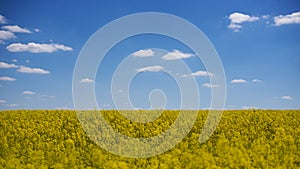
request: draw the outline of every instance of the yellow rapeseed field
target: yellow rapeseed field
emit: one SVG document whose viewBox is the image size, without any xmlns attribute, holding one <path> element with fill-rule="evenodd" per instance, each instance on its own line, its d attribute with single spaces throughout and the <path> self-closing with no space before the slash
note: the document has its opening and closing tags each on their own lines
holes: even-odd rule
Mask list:
<svg viewBox="0 0 300 169">
<path fill-rule="evenodd" d="M 198 140 L 203 125 L 206 119 L 208 111 L 199 111 L 197 120 L 192 129 L 185 139 L 184 139 L 172 149 L 162 154 L 153 157 L 145 158 L 128 158 L 115 155 L 103 149 L 93 142 L 86 134 L 77 118 L 76 112 L 69 110 L 13 110 L 9 111 L 0 111 L 0 168 L 116 168 L 120 169 L 147 168 L 151 169 L 156 168 L 268 168 L 300 168 L 300 110 L 230 110 L 224 111 L 222 118 L 217 128 L 214 133 L 207 142 L 200 144 Z M 104 110 L 96 113 L 103 113 L 105 118 L 115 130 L 123 134 L 133 137 L 152 137 L 168 129 L 173 123 L 179 112 L 172 110 L 164 111 L 160 117 L 153 122 L 145 123 L 132 122 L 122 116 L 116 110 Z"/>
</svg>

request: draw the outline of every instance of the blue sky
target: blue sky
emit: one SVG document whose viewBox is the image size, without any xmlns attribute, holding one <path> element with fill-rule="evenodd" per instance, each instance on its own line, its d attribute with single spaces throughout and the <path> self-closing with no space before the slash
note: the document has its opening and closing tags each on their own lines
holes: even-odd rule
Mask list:
<svg viewBox="0 0 300 169">
<path fill-rule="evenodd" d="M 127 15 L 142 12 L 159 12 L 172 14 L 187 20 L 204 32 L 216 49 L 222 62 L 226 76 L 227 92 L 226 109 L 240 109 L 252 107 L 267 109 L 300 109 L 300 75 L 300 3 L 296 0 L 287 1 L 283 0 L 243 1 L 169 1 L 142 1 L 122 1 L 77 1 L 28 1 L 24 2 L 12 1 L 1 1 L 0 10 L 0 109 L 46 109 L 73 108 L 72 93 L 72 80 L 75 63 L 82 48 L 91 35 L 103 26 L 114 20 Z M 210 95 L 211 87 L 217 87 L 209 84 L 209 77 L 202 62 L 194 57 L 188 57 L 194 53 L 190 48 L 178 41 L 164 36 L 147 34 L 135 36 L 122 41 L 109 51 L 100 66 L 95 79 L 87 78 L 81 82 L 87 85 L 95 84 L 96 95 L 99 108 L 108 109 L 115 108 L 110 93 L 111 79 L 114 71 L 121 61 L 132 53 L 139 51 L 141 55 L 153 52 L 155 48 L 163 49 L 181 58 L 191 69 L 199 87 L 200 92 L 201 108 L 210 108 Z M 168 100 L 166 108 L 171 109 L 176 109 L 180 103 L 178 89 L 174 80 L 160 71 L 144 71 L 132 81 L 129 93 L 132 102 L 135 108 L 149 109 L 148 93 L 155 89 L 160 88 L 164 91 Z"/>
</svg>

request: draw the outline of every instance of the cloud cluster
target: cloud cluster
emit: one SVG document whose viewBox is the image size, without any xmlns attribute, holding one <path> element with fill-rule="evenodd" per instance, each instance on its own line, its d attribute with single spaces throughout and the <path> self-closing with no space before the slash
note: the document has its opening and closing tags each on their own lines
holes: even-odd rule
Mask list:
<svg viewBox="0 0 300 169">
<path fill-rule="evenodd" d="M 0 15 L 0 24 L 6 24 L 7 23 L 7 19 L 2 15 Z"/>
<path fill-rule="evenodd" d="M 7 46 L 6 47 L 7 50 L 11 52 L 23 52 L 40 53 L 44 52 L 45 53 L 50 53 L 58 51 L 70 51 L 74 50 L 70 47 L 66 46 L 62 44 L 51 43 L 49 44 L 43 44 L 31 42 L 26 44 L 20 43 L 13 43 Z M 24 33 L 28 34 L 41 31 L 37 28 L 33 29 L 32 31 L 26 28 L 16 25 L 8 24 L 8 20 L 2 15 L 0 15 L 0 24 L 6 24 L 0 26 L 0 44 L 5 44 L 5 42 L 11 39 L 16 38 L 18 33 Z M 29 67 L 21 65 L 19 65 L 13 64 L 18 62 L 18 60 L 16 59 L 12 59 L 13 63 L 9 63 L 1 62 L 0 60 L 0 68 L 2 69 L 15 68 L 17 72 L 31 74 L 50 74 L 50 71 L 39 68 Z M 16 78 L 7 76 L 1 76 L 0 81 L 16 81 Z M 24 95 L 33 95 L 37 93 L 32 91 L 28 90 L 23 92 Z M 17 106 L 17 104 L 7 104 L 7 106 Z M 52 98 L 56 96 L 48 96 L 46 95 L 42 97 L 47 97 Z M 4 100 L 0 100 L 0 102 L 5 103 L 6 101 Z M 26 60 L 27 63 L 29 63 L 29 60 Z"/>
<path fill-rule="evenodd" d="M 234 79 L 230 82 L 233 83 L 248 83 L 248 81 L 244 79 Z M 255 83 L 260 83 L 263 81 L 259 79 L 253 79 L 252 82 Z"/>
<path fill-rule="evenodd" d="M 194 56 L 194 54 L 188 53 L 184 53 L 178 50 L 174 50 L 171 52 L 169 52 L 163 56 L 162 55 L 162 59 L 167 60 L 173 60 L 182 59 L 189 58 L 193 56 Z"/>
<path fill-rule="evenodd" d="M 241 27 L 242 29 L 242 23 L 247 22 L 251 22 L 259 20 L 259 17 L 252 16 L 245 14 L 236 12 L 234 13 L 233 13 L 229 15 L 230 23 L 228 27 L 229 28 L 235 31 L 236 32 L 238 32 Z"/>
<path fill-rule="evenodd" d="M 293 98 L 291 96 L 285 95 L 287 96 L 282 96 L 281 99 L 288 100 L 292 100 Z"/>
<path fill-rule="evenodd" d="M 17 71 L 22 73 L 37 74 L 49 74 L 50 72 L 41 68 L 32 68 L 24 66 L 20 66 L 18 70 Z"/>
<path fill-rule="evenodd" d="M 66 51 L 72 51 L 73 49 L 64 45 L 58 44 L 42 44 L 30 42 L 30 43 L 27 44 L 17 43 L 10 44 L 10 45 L 6 47 L 7 50 L 11 52 L 23 52 L 40 53 L 51 53 L 59 50 Z"/>
<path fill-rule="evenodd" d="M 50 53 L 61 50 L 62 51 L 70 51 L 74 50 L 70 47 L 60 44 L 51 43 L 49 44 L 43 44 L 31 42 L 26 44 L 18 43 L 13 43 L 6 47 L 7 50 L 11 52 L 23 52 L 40 53 L 44 52 L 45 53 Z M 23 28 L 17 25 L 6 25 L 1 27 L 0 34 L 0 44 L 4 44 L 6 39 L 7 40 L 11 39 L 16 37 L 17 36 L 13 33 L 34 33 L 27 28 Z M 6 24 L 7 20 L 4 16 L 0 15 L 0 23 L 2 24 Z M 40 32 L 40 30 L 36 28 L 32 31 L 36 32 Z"/>
<path fill-rule="evenodd" d="M 215 88 L 220 86 L 216 84 L 207 83 L 202 84 L 203 87 L 211 88 Z"/>
<path fill-rule="evenodd" d="M 199 76 L 203 77 L 210 76 L 210 77 L 214 76 L 214 74 L 206 71 L 200 70 L 201 71 L 197 71 L 193 73 L 189 74 L 181 75 L 181 77 L 195 76 Z"/>
<path fill-rule="evenodd" d="M 41 68 L 32 68 L 24 66 L 20 66 L 13 64 L 9 64 L 4 62 L 0 62 L 0 68 L 18 68 L 17 71 L 23 73 L 38 74 L 49 74 L 50 72 Z"/>
<path fill-rule="evenodd" d="M 31 31 L 25 28 L 22 28 L 17 25 L 5 25 L 7 26 L 2 26 L 2 29 L 6 30 L 10 32 L 17 33 L 31 33 Z"/>
<path fill-rule="evenodd" d="M 154 65 L 154 66 L 143 67 L 135 70 L 138 72 L 147 72 L 145 71 L 154 72 L 159 72 L 165 69 L 164 68 L 164 67 L 158 65 Z"/>
<path fill-rule="evenodd" d="M 233 83 L 247 83 L 249 81 L 242 79 L 234 79 L 230 82 Z"/>
<path fill-rule="evenodd" d="M 144 50 L 140 50 L 136 52 L 133 53 L 133 56 L 138 57 L 146 57 L 153 56 L 154 55 L 154 51 L 153 51 L 150 49 L 146 49 Z"/>
<path fill-rule="evenodd" d="M 0 68 L 18 68 L 18 66 L 14 64 L 9 64 L 4 62 L 0 62 Z"/>
<path fill-rule="evenodd" d="M 164 60 L 175 60 L 189 58 L 196 55 L 189 53 L 184 53 L 178 50 L 174 50 L 172 51 L 171 51 L 161 57 Z M 140 50 L 133 53 L 132 55 L 136 57 L 147 57 L 154 56 L 155 52 L 153 50 L 149 49 L 143 49 L 145 50 Z"/>
<path fill-rule="evenodd" d="M 201 71 L 198 71 L 190 74 L 193 76 L 214 76 L 214 74 L 209 72 L 200 70 Z"/>
<path fill-rule="evenodd" d="M 37 93 L 32 91 L 31 91 L 27 90 L 29 91 L 23 91 L 23 94 L 26 95 L 35 95 Z"/>
<path fill-rule="evenodd" d="M 236 12 L 229 15 L 230 24 L 229 24 L 228 28 L 232 29 L 234 32 L 238 32 L 242 27 L 242 24 L 245 22 L 253 22 L 259 20 L 260 18 L 265 19 L 267 19 L 271 16 L 269 15 L 263 15 L 259 17 L 253 16 L 246 14 Z M 279 15 L 272 18 L 274 23 L 274 26 L 278 26 L 290 24 L 299 24 L 300 22 L 300 10 L 299 12 L 295 12 L 290 14 L 284 15 Z M 269 21 L 266 22 L 269 23 Z"/>
<path fill-rule="evenodd" d="M 0 32 L 0 44 L 5 44 L 5 40 L 7 40 L 11 39 L 16 38 L 16 35 L 13 33 L 31 33 L 31 31 L 25 28 L 23 28 L 17 25 L 4 25 L 6 26 L 2 26 Z M 0 24 L 7 24 L 7 19 L 2 15 L 0 15 Z"/>
<path fill-rule="evenodd" d="M 17 79 L 10 77 L 6 76 L 2 76 L 1 78 L 0 76 L 0 81 L 15 81 Z"/>
<path fill-rule="evenodd" d="M 274 24 L 275 26 L 279 26 L 287 24 L 299 24 L 300 22 L 300 12 L 294 12 L 294 13 L 286 15 L 280 15 L 273 18 L 274 20 Z"/>
<path fill-rule="evenodd" d="M 82 83 L 93 83 L 95 81 L 92 79 L 88 78 L 84 78 L 79 82 Z"/>
<path fill-rule="evenodd" d="M 0 30 L 0 40 L 6 40 L 14 38 L 16 38 L 16 36 L 11 32 L 3 30 Z"/>
</svg>

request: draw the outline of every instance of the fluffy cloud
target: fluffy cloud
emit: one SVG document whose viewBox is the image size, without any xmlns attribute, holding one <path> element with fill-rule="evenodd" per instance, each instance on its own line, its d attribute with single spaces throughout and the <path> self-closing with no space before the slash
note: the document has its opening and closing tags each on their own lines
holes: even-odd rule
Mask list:
<svg viewBox="0 0 300 169">
<path fill-rule="evenodd" d="M 0 23 L 2 24 L 6 24 L 7 23 L 7 19 L 2 15 L 0 15 Z"/>
<path fill-rule="evenodd" d="M 247 83 L 247 81 L 243 79 L 235 79 L 230 82 L 232 83 Z"/>
<path fill-rule="evenodd" d="M 4 62 L 0 62 L 0 68 L 18 68 L 18 66 L 14 64 L 9 64 Z"/>
<path fill-rule="evenodd" d="M 294 99 L 292 97 L 287 95 L 288 96 L 282 96 L 281 99 L 290 100 Z"/>
<path fill-rule="evenodd" d="M 10 77 L 6 76 L 2 76 L 1 78 L 0 76 L 0 80 L 3 81 L 15 81 L 17 79 Z"/>
<path fill-rule="evenodd" d="M 41 31 L 37 28 L 35 28 L 34 30 L 35 32 L 39 32 Z"/>
<path fill-rule="evenodd" d="M 195 72 L 190 74 L 185 75 L 181 75 L 181 77 L 196 76 L 214 76 L 214 74 L 209 72 L 200 70 L 200 71 Z"/>
<path fill-rule="evenodd" d="M 30 42 L 31 43 L 26 44 L 16 43 L 11 44 L 5 48 L 11 52 L 25 52 L 38 53 L 42 53 L 42 52 L 46 53 L 50 53 L 55 52 L 59 50 L 66 51 L 72 51 L 73 49 L 64 45 L 58 44 L 52 44 L 54 43 L 48 44 L 42 44 Z"/>
<path fill-rule="evenodd" d="M 299 12 L 291 13 L 293 14 L 284 15 L 280 15 L 273 18 L 274 20 L 274 22 L 275 26 L 279 26 L 287 24 L 299 24 L 300 22 L 300 10 Z"/>
<path fill-rule="evenodd" d="M 32 95 L 36 94 L 36 92 L 30 91 L 23 91 L 23 94 L 28 95 Z"/>
<path fill-rule="evenodd" d="M 154 55 L 154 51 L 153 51 L 150 49 L 146 49 L 144 50 L 140 50 L 134 53 L 133 52 L 133 56 L 138 57 L 146 57 L 153 56 Z"/>
<path fill-rule="evenodd" d="M 79 82 L 82 83 L 93 83 L 95 81 L 89 78 L 84 78 Z"/>
<path fill-rule="evenodd" d="M 190 75 L 194 76 L 214 76 L 214 74 L 206 71 L 200 71 L 202 70 L 195 72 Z"/>
<path fill-rule="evenodd" d="M 262 17 L 263 19 L 267 19 L 271 16 L 267 15 L 263 15 Z"/>
<path fill-rule="evenodd" d="M 253 79 L 252 82 L 257 83 L 259 83 L 263 81 L 259 79 L 258 79 Z"/>
<path fill-rule="evenodd" d="M 163 70 L 164 68 L 164 67 L 157 65 L 153 65 L 155 66 L 150 66 L 137 69 L 135 69 L 139 72 L 143 72 L 147 71 L 152 72 L 158 72 Z"/>
<path fill-rule="evenodd" d="M 17 59 L 13 59 L 12 62 L 17 62 L 18 60 Z"/>
<path fill-rule="evenodd" d="M 0 100 L 0 103 L 6 103 L 6 100 Z"/>
<path fill-rule="evenodd" d="M 215 84 L 208 83 L 204 83 L 202 86 L 204 87 L 211 88 L 219 87 L 219 85 Z"/>
<path fill-rule="evenodd" d="M 241 24 L 245 22 L 252 22 L 260 19 L 257 17 L 251 16 L 249 15 L 236 12 L 231 14 L 230 13 L 229 20 L 230 18 L 230 23 L 228 27 L 229 28 L 235 31 L 236 32 L 238 32 L 241 27 L 242 29 L 242 25 Z"/>
<path fill-rule="evenodd" d="M 180 59 L 189 58 L 193 56 L 194 56 L 194 54 L 188 53 L 182 53 L 181 51 L 177 50 L 173 50 L 172 52 L 168 52 L 166 55 L 162 56 L 162 59 L 167 60 L 175 60 Z"/>
<path fill-rule="evenodd" d="M 18 25 L 9 25 L 5 26 L 1 26 L 3 27 L 1 28 L 11 32 L 18 33 L 31 33 L 31 31 L 27 30 L 29 29 L 19 27 Z"/>
<path fill-rule="evenodd" d="M 14 38 L 16 38 L 16 36 L 11 32 L 3 30 L 0 30 L 0 39 L 2 40 L 6 40 Z"/>
<path fill-rule="evenodd" d="M 20 66 L 20 67 L 17 71 L 22 73 L 37 74 L 49 74 L 50 72 L 46 70 L 39 68 L 32 68 L 24 66 Z"/>
</svg>

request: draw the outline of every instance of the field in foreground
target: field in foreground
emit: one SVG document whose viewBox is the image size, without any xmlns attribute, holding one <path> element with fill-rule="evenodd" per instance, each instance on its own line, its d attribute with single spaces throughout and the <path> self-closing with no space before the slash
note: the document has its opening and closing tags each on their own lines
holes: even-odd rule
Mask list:
<svg viewBox="0 0 300 169">
<path fill-rule="evenodd" d="M 208 111 L 199 111 L 197 121 L 188 136 L 184 139 L 171 150 L 157 156 L 142 159 L 138 159 L 122 157 L 112 154 L 99 147 L 88 138 L 78 120 L 75 111 L 57 110 L 19 110 L 15 111 L 0 111 L 0 168 L 131 168 L 225 168 L 300 168 L 300 110 L 250 110 L 224 111 L 222 118 L 216 130 L 210 139 L 202 145 L 197 141 L 206 118 Z M 151 137 L 169 128 L 178 115 L 178 111 L 167 111 L 163 113 L 161 117 L 150 123 L 134 123 L 124 119 L 117 111 L 102 111 L 105 117 L 115 129 L 121 133 L 134 137 Z"/>
</svg>

